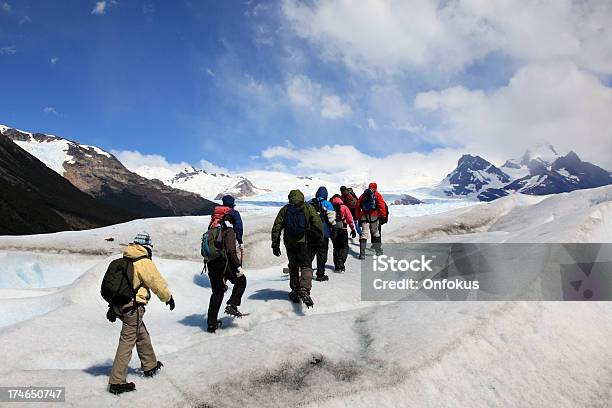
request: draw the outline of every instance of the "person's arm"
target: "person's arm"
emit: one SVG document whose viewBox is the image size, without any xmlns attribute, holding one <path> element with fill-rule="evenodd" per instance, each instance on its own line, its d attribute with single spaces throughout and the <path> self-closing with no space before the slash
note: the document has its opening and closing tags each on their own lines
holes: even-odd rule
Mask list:
<svg viewBox="0 0 612 408">
<path fill-rule="evenodd" d="M 287 210 L 286 206 L 280 210 L 275 219 L 271 233 L 272 247 L 280 247 L 280 242 L 281 232 L 284 227 L 285 218 Z"/>
<path fill-rule="evenodd" d="M 230 266 L 231 270 L 235 271 L 241 266 L 241 262 L 238 256 L 236 248 L 236 244 L 237 240 L 235 231 L 231 228 L 224 231 L 223 243 L 226 253 L 229 267 Z"/>
<path fill-rule="evenodd" d="M 240 246 L 243 244 L 243 224 L 240 213 L 236 210 L 232 209 L 231 214 L 234 219 L 234 231 L 236 236 L 236 240 Z"/>
<path fill-rule="evenodd" d="M 355 209 L 356 216 L 357 220 L 359 220 L 361 219 L 363 215 L 361 207 L 361 204 L 363 196 L 361 196 L 357 201 L 357 205 Z"/>
<path fill-rule="evenodd" d="M 349 226 L 352 231 L 355 231 L 355 227 L 353 218 L 351 213 L 349 209 L 346 205 L 344 205 L 340 207 L 342 215 L 342 218 L 346 220 L 346 222 Z"/>
<path fill-rule="evenodd" d="M 323 224 L 320 217 L 314 208 L 309 204 L 305 204 L 306 208 L 303 210 L 307 213 L 308 217 L 308 221 L 310 229 L 314 233 L 313 235 L 319 237 L 319 242 L 313 242 L 312 244 L 316 246 L 322 241 L 324 234 Z"/>
<path fill-rule="evenodd" d="M 140 279 L 144 286 L 148 288 L 164 303 L 168 302 L 172 296 L 168 288 L 166 281 L 158 270 L 154 262 L 149 259 L 143 259 L 137 262 L 140 264 L 138 270 Z"/>
<path fill-rule="evenodd" d="M 387 219 L 387 214 L 386 207 L 384 199 L 380 193 L 376 192 L 377 198 L 377 202 L 379 217 L 385 220 Z"/>
</svg>

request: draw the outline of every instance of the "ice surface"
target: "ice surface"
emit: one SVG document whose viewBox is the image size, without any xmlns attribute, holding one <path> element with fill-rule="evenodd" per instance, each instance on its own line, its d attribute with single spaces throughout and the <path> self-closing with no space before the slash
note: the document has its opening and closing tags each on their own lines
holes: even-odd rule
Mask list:
<svg viewBox="0 0 612 408">
<path fill-rule="evenodd" d="M 210 291 L 208 277 L 200 275 L 199 239 L 209 217 L 185 217 L 142 220 L 94 230 L 22 237 L 0 237 L 0 250 L 11 251 L 18 268 L 32 255 L 48 261 L 65 255 L 65 267 L 77 263 L 73 257 L 96 257 L 94 266 L 83 264 L 82 275 L 59 289 L 31 289 L 36 295 L 24 296 L 25 289 L 12 289 L 9 297 L 0 297 L 0 342 L 4 354 L 0 374 L 1 384 L 66 385 L 67 406 L 143 406 L 153 401 L 160 406 L 211 406 L 215 407 L 288 406 L 334 407 L 461 406 L 483 407 L 498 406 L 607 406 L 611 396 L 609 384 L 612 332 L 612 307 L 609 303 L 497 302 L 463 303 L 415 302 L 379 303 L 360 301 L 360 277 L 353 242 L 346 274 L 329 273 L 330 282 L 313 282 L 314 308 L 306 310 L 287 301 L 288 283 L 280 271 L 287 259 L 271 255 L 269 231 L 278 206 L 249 204 L 241 207 L 245 225 L 246 272 L 248 284 L 241 309 L 252 314 L 242 319 L 222 318 L 225 327 L 212 336 L 205 332 L 204 319 Z M 612 237 L 612 186 L 551 196 L 525 196 L 517 193 L 494 201 L 420 217 L 395 215 L 383 230 L 383 242 L 421 241 L 610 242 Z M 152 233 L 156 263 L 167 279 L 178 306 L 173 312 L 154 298 L 149 305 L 145 321 L 164 369 L 155 379 L 142 379 L 136 352 L 133 357 L 129 379 L 136 382 L 138 391 L 118 398 L 105 392 L 120 327 L 105 320 L 106 307 L 99 294 L 99 283 L 109 261 L 118 255 L 122 245 L 142 229 Z M 42 282 L 58 283 L 46 276 L 55 270 L 42 268 Z M 1 275 L 11 275 L 12 268 L 0 270 Z"/>
</svg>

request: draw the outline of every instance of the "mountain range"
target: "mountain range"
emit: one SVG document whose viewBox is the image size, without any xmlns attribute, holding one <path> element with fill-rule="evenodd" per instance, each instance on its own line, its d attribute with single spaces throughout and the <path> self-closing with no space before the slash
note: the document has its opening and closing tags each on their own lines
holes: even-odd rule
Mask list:
<svg viewBox="0 0 612 408">
<path fill-rule="evenodd" d="M 97 147 L 82 144 L 56 136 L 39 133 L 31 133 L 0 125 L 0 133 L 37 158 L 49 168 L 62 176 L 78 189 L 100 202 L 125 210 L 139 218 L 166 216 L 195 215 L 211 214 L 215 204 L 197 194 L 180 189 L 169 187 L 160 181 L 147 179 L 129 170 L 113 155 Z"/>
<path fill-rule="evenodd" d="M 581 189 L 592 188 L 612 184 L 612 176 L 610 172 L 588 162 L 582 161 L 576 153 L 571 151 L 565 155 L 560 155 L 551 144 L 540 144 L 526 151 L 520 159 L 509 159 L 499 168 L 480 156 L 464 155 L 459 159 L 457 167 L 442 180 L 437 189 L 447 196 L 452 197 L 475 197 L 482 201 L 491 201 L 515 192 L 531 195 L 543 195 L 563 193 Z"/>
</svg>

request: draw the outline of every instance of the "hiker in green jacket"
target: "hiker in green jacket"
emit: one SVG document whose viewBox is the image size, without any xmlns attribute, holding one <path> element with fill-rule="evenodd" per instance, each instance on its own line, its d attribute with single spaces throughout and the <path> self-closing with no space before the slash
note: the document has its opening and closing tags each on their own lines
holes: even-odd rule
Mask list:
<svg viewBox="0 0 612 408">
<path fill-rule="evenodd" d="M 274 222 L 271 234 L 273 255 L 281 257 L 280 242 L 281 232 L 283 232 L 283 239 L 289 262 L 290 284 L 291 291 L 289 295 L 290 300 L 296 303 L 302 301 L 308 307 L 313 307 L 313 302 L 310 296 L 313 272 L 311 255 L 321 244 L 323 237 L 323 226 L 320 218 L 315 209 L 309 204 L 304 202 L 304 194 L 299 190 L 293 190 L 288 194 L 289 203 L 281 208 Z"/>
</svg>

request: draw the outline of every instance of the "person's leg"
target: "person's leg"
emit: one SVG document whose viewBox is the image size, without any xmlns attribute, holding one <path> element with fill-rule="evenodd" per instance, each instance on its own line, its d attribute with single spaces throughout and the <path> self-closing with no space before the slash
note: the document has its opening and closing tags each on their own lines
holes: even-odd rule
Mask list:
<svg viewBox="0 0 612 408">
<path fill-rule="evenodd" d="M 237 306 L 241 306 L 241 299 L 245 291 L 247 283 L 246 276 L 242 275 L 243 276 L 237 277 L 233 276 L 228 279 L 233 285 L 232 293 L 227 303 L 228 305 Z"/>
<path fill-rule="evenodd" d="M 376 255 L 382 255 L 383 253 L 381 240 L 380 225 L 380 224 L 377 218 L 375 221 L 370 224 L 370 228 L 372 236 L 372 248 L 376 251 Z"/>
<path fill-rule="evenodd" d="M 143 371 L 151 370 L 157 366 L 157 359 L 151 342 L 150 335 L 144 323 L 143 318 L 145 311 L 145 306 L 139 306 L 136 312 L 137 312 L 139 323 L 137 330 L 137 338 L 136 345 L 137 353 L 141 362 L 141 367 Z"/>
<path fill-rule="evenodd" d="M 321 245 L 318 249 L 316 256 L 317 260 L 317 271 L 316 273 L 318 277 L 325 275 L 325 271 L 326 263 L 328 258 L 329 242 L 329 238 L 323 238 Z"/>
<path fill-rule="evenodd" d="M 338 271 L 340 266 L 340 261 L 339 263 L 340 255 L 340 246 L 341 234 L 341 230 L 339 230 L 336 236 L 332 241 L 333 251 L 332 250 L 334 267 L 335 271 Z"/>
<path fill-rule="evenodd" d="M 212 269 L 209 268 L 209 273 L 208 273 L 211 285 L 212 293 L 210 298 L 207 317 L 207 321 L 208 325 L 217 325 L 218 319 L 219 310 L 221 306 L 223 299 L 225 290 L 225 286 L 222 275 L 222 270 L 216 268 Z"/>
<path fill-rule="evenodd" d="M 370 223 L 366 220 L 368 219 L 362 219 L 361 224 L 362 228 L 362 232 L 360 240 L 360 252 L 359 259 L 365 259 L 365 252 L 367 244 L 367 242 L 370 238 Z"/>
<path fill-rule="evenodd" d="M 298 248 L 298 253 L 300 264 L 300 276 L 299 281 L 300 289 L 306 290 L 309 294 L 312 287 L 312 283 L 313 271 L 311 266 L 310 257 L 310 250 L 305 243 L 301 243 Z"/>
<path fill-rule="evenodd" d="M 348 254 L 349 249 L 348 238 L 348 230 L 340 230 L 337 238 L 338 254 L 338 265 L 341 271 L 345 270 L 345 265 Z"/>
<path fill-rule="evenodd" d="M 122 327 L 118 346 L 114 360 L 109 380 L 109 384 L 125 384 L 127 381 L 128 368 L 132 354 L 132 350 L 137 340 L 138 320 L 135 309 L 119 317 L 122 321 Z"/>
<path fill-rule="evenodd" d="M 286 244 L 285 248 L 287 255 L 289 263 L 288 265 L 289 269 L 290 281 L 290 287 L 292 292 L 298 292 L 300 288 L 300 261 L 297 249 L 293 246 L 287 246 Z"/>
</svg>

